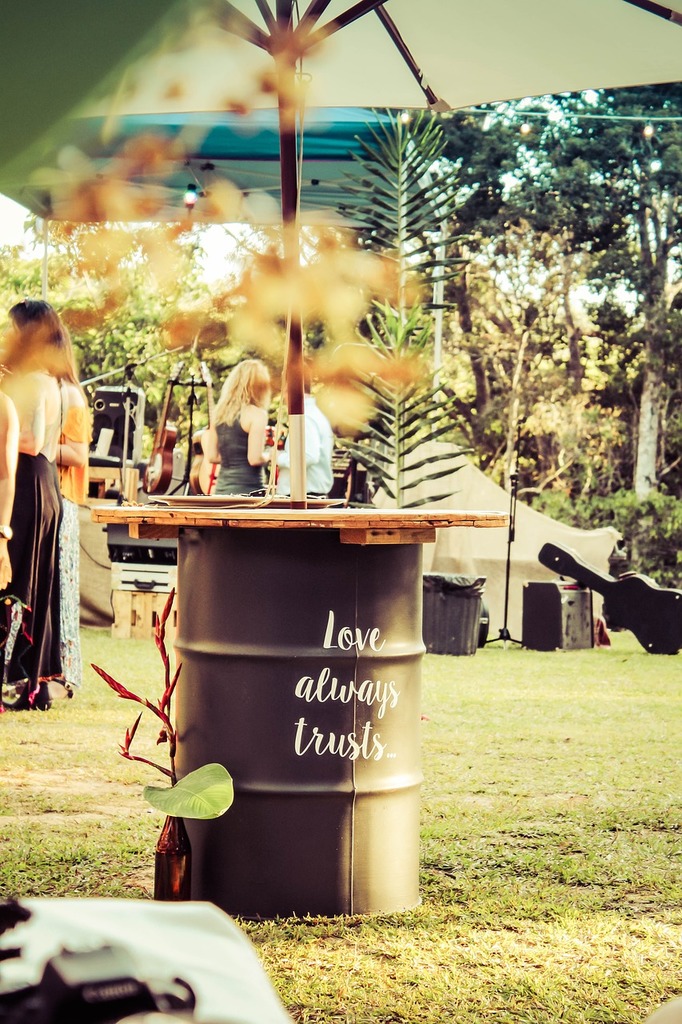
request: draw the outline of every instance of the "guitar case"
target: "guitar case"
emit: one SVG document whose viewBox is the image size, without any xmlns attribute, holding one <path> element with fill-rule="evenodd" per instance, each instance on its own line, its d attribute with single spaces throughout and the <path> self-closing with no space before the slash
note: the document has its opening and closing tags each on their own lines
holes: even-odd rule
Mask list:
<svg viewBox="0 0 682 1024">
<path fill-rule="evenodd" d="M 603 612 L 610 626 L 630 630 L 645 650 L 653 654 L 676 654 L 682 647 L 682 590 L 662 588 L 647 576 L 635 573 L 627 573 L 615 578 L 582 561 L 575 551 L 547 542 L 539 552 L 538 559 L 542 565 L 555 571 L 561 576 L 568 577 L 602 595 L 604 599 Z"/>
</svg>

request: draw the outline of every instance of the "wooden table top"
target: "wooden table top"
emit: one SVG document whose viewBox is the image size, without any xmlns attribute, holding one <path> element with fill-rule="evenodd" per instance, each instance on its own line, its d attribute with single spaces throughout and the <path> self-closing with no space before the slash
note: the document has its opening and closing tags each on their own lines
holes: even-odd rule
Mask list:
<svg viewBox="0 0 682 1024">
<path fill-rule="evenodd" d="M 359 544 L 390 544 L 429 543 L 435 541 L 436 529 L 456 527 L 491 528 L 507 527 L 509 520 L 508 513 L 497 511 L 434 509 L 401 509 L 349 508 L 317 503 L 305 509 L 293 509 L 287 506 L 261 503 L 246 507 L 232 499 L 217 499 L 213 497 L 163 498 L 158 503 L 91 506 L 91 515 L 95 522 L 127 525 L 130 537 L 145 538 L 174 537 L 184 528 L 277 529 L 327 529 L 339 531 L 340 543 Z"/>
</svg>

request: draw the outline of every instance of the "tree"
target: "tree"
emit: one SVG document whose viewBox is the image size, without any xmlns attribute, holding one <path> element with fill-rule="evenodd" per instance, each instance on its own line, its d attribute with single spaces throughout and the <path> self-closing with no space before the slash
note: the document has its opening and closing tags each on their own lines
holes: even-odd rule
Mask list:
<svg viewBox="0 0 682 1024">
<path fill-rule="evenodd" d="M 592 258 L 587 280 L 598 298 L 592 305 L 592 314 L 605 346 L 619 348 L 629 364 L 628 384 L 636 406 L 633 488 L 640 499 L 657 487 L 669 469 L 664 416 L 678 407 L 681 383 L 679 318 L 675 305 L 682 286 L 682 201 L 679 194 L 682 177 L 682 123 L 679 119 L 682 84 L 603 91 L 595 97 L 588 94 L 552 101 L 556 118 L 540 121 L 533 147 L 534 167 L 524 175 L 523 187 L 535 189 L 533 224 L 547 230 L 561 231 L 568 252 L 588 252 Z"/>
<path fill-rule="evenodd" d="M 470 355 L 477 428 L 483 459 L 498 460 L 488 424 L 498 422 L 494 409 L 501 385 L 479 327 L 484 305 L 490 313 L 501 292 L 489 285 L 504 258 L 507 277 L 543 314 L 536 324 L 537 341 L 551 346 L 553 374 L 560 366 L 566 379 L 561 395 L 550 385 L 550 393 L 566 410 L 584 408 L 610 438 L 596 464 L 594 444 L 587 466 L 577 449 L 570 457 L 572 465 L 599 468 L 591 480 L 601 485 L 630 483 L 640 495 L 662 480 L 675 487 L 678 454 L 674 444 L 680 399 L 679 330 L 681 129 L 677 115 L 682 87 L 676 85 L 557 97 L 496 105 L 474 115 L 455 114 L 443 121 L 449 138 L 447 154 L 457 164 L 460 188 L 457 225 L 468 233 L 472 270 L 456 281 L 457 327 L 450 340 Z M 526 266 L 539 259 L 535 288 L 523 290 L 518 264 L 507 260 L 512 234 L 526 238 Z M 539 396 L 529 376 L 523 378 L 527 414 L 537 421 Z M 513 338 L 519 351 L 525 344 L 521 323 Z M 587 479 L 571 481 L 572 490 L 583 491 Z M 554 472 L 539 459 L 546 483 Z M 545 262 L 545 285 L 537 288 Z M 613 435 L 613 425 L 619 425 L 620 438 Z"/>
<path fill-rule="evenodd" d="M 445 344 L 449 370 L 456 383 L 456 410 L 482 467 L 508 484 L 512 472 L 519 469 L 523 492 L 542 490 L 551 484 L 570 488 L 580 456 L 574 430 L 562 431 L 556 407 L 571 407 L 570 422 L 578 424 L 585 405 L 582 343 L 593 329 L 577 296 L 587 268 L 584 254 L 567 251 L 561 238 L 533 224 L 531 198 L 518 196 L 521 185 L 520 170 L 528 158 L 523 137 L 508 116 L 491 112 L 484 116 L 457 113 L 444 119 L 448 156 L 457 168 L 458 194 L 455 227 L 466 234 L 467 269 L 449 286 L 454 308 Z"/>
</svg>

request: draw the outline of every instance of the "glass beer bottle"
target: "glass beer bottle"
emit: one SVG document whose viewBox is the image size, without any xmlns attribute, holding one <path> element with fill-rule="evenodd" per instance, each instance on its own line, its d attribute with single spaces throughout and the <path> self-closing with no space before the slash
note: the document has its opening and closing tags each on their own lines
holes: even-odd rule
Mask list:
<svg viewBox="0 0 682 1024">
<path fill-rule="evenodd" d="M 191 899 L 191 847 L 189 838 L 182 817 L 168 815 L 157 843 L 155 857 L 154 900 L 163 901 L 183 901 Z"/>
</svg>

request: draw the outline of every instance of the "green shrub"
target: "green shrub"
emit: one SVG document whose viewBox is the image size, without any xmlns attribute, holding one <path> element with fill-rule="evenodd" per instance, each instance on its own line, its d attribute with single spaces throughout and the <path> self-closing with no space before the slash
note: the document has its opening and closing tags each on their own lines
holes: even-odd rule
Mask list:
<svg viewBox="0 0 682 1024">
<path fill-rule="evenodd" d="M 611 525 L 622 534 L 626 557 L 625 563 L 619 564 L 615 572 L 635 571 L 649 576 L 662 586 L 682 589 L 682 502 L 676 497 L 654 491 L 644 499 L 638 499 L 633 491 L 622 489 L 608 496 L 596 496 L 574 499 L 558 492 L 548 492 L 538 495 L 532 504 L 535 509 L 567 524 L 586 529 Z"/>
</svg>

